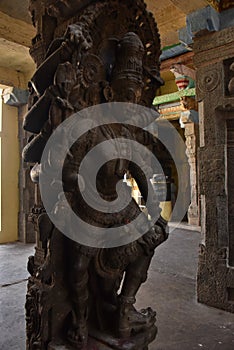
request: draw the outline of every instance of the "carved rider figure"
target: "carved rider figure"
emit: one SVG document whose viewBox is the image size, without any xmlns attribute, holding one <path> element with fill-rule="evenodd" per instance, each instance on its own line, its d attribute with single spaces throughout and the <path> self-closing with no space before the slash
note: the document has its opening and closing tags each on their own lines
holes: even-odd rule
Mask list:
<svg viewBox="0 0 234 350">
<path fill-rule="evenodd" d="M 71 343 L 82 349 L 87 344 L 89 310 L 88 306 L 89 294 L 89 267 L 94 258 L 95 264 L 94 269 L 98 276 L 99 286 L 102 297 L 100 301 L 105 309 L 112 309 L 117 320 L 116 336 L 121 337 L 129 337 L 132 331 L 138 331 L 149 328 L 155 321 L 155 314 L 150 308 L 143 313 L 137 312 L 133 306 L 137 292 L 147 277 L 147 273 L 155 248 L 167 238 L 166 230 L 166 222 L 160 217 L 157 222 L 146 234 L 136 241 L 126 246 L 109 249 L 99 249 L 83 246 L 73 241 L 69 241 L 70 261 L 70 282 L 73 304 L 73 312 L 72 325 L 68 332 L 68 338 Z M 79 163 L 77 159 L 82 159 L 85 154 L 81 154 L 83 141 L 91 148 L 109 138 L 124 137 L 128 139 L 138 137 L 134 128 L 128 128 L 124 125 L 117 124 L 103 125 L 88 133 L 83 140 L 78 140 L 76 146 L 71 149 L 72 155 L 67 157 L 64 167 L 64 187 L 66 192 L 70 193 L 69 197 L 73 210 L 84 220 L 95 225 L 105 227 L 125 224 L 127 220 L 131 221 L 139 215 L 141 211 L 133 198 L 126 210 L 121 212 L 118 216 L 109 214 L 103 214 L 92 212 L 82 197 L 82 193 L 77 189 L 75 176 L 78 172 Z M 138 36 L 130 31 L 118 42 L 117 57 L 112 73 L 109 85 L 105 86 L 104 95 L 108 101 L 116 101 L 138 103 L 141 96 L 142 84 L 142 59 L 144 52 L 143 46 Z M 138 168 L 131 161 L 115 159 L 106 163 L 100 170 L 97 177 L 97 188 L 101 197 L 107 201 L 112 201 L 116 199 L 116 185 L 128 170 L 136 180 L 146 202 L 148 184 L 144 180 Z M 158 203 L 155 199 L 153 208 L 148 208 L 149 212 L 158 210 Z M 139 159 L 143 169 L 146 164 L 144 159 Z M 88 175 L 84 186 L 89 187 Z M 121 281 L 122 285 L 121 292 L 117 294 Z M 93 168 L 90 164 L 90 176 Z M 83 152 L 88 153 L 87 147 Z M 145 216 L 145 223 L 149 220 Z M 101 314 L 105 314 L 102 309 Z M 123 280 L 124 271 L 125 275 Z"/>
</svg>

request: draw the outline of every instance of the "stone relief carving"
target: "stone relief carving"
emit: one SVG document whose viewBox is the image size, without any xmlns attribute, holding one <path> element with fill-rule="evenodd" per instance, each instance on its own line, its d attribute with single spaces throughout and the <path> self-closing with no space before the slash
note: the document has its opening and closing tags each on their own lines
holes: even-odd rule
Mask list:
<svg viewBox="0 0 234 350">
<path fill-rule="evenodd" d="M 230 196 L 228 186 L 229 168 L 232 175 L 230 159 L 228 159 L 228 139 L 230 127 L 227 123 L 232 120 L 233 112 L 233 99 L 228 88 L 231 77 L 230 67 L 233 61 L 233 28 L 228 28 L 215 33 L 210 33 L 198 39 L 194 48 L 195 55 L 196 59 L 194 60 L 197 70 L 197 78 L 201 143 L 199 151 L 199 184 L 201 199 L 201 218 L 202 238 L 201 253 L 199 257 L 198 276 L 197 280 L 198 284 L 197 290 L 198 294 L 198 300 L 210 306 L 217 307 L 227 311 L 233 312 L 232 292 L 233 280 L 233 271 L 228 260 L 230 256 L 230 240 L 229 233 L 234 231 L 229 229 L 230 217 L 229 200 L 228 196 Z M 199 81 L 205 77 L 207 72 L 216 70 L 219 77 L 219 81 L 216 89 L 211 92 L 206 93 L 199 90 Z"/>
<path fill-rule="evenodd" d="M 23 152 L 24 161 L 34 164 L 31 173 L 31 178 L 37 185 L 43 166 L 41 159 L 43 151 L 49 138 L 62 123 L 75 113 L 94 105 L 110 102 L 129 102 L 151 107 L 156 90 L 162 83 L 159 73 L 160 40 L 155 22 L 151 14 L 147 12 L 143 1 L 55 1 L 30 1 L 30 8 L 33 22 L 38 31 L 31 49 L 31 53 L 38 66 L 29 86 L 30 90 L 29 111 L 25 117 L 24 128 L 33 134 Z M 155 324 L 157 314 L 150 308 L 138 312 L 134 306 L 139 288 L 147 279 L 147 272 L 156 247 L 167 239 L 166 222 L 161 216 L 143 236 L 129 244 L 114 248 L 99 248 L 84 246 L 64 236 L 51 221 L 45 210 L 38 190 L 32 217 L 38 237 L 35 256 L 29 259 L 28 269 L 32 276 L 29 280 L 26 307 L 27 333 L 27 349 L 54 349 L 54 343 L 59 342 L 74 349 L 91 349 L 91 342 L 95 342 L 96 349 L 102 349 L 103 342 L 109 349 L 147 349 L 150 342 L 155 338 L 157 331 Z M 82 186 L 77 188 L 76 175 L 83 157 L 97 144 L 111 138 L 123 137 L 140 141 L 147 146 L 158 143 L 155 138 L 148 139 L 146 133 L 141 134 L 137 128 L 124 125 L 107 124 L 90 130 L 72 146 L 64 162 L 63 183 L 66 198 L 75 213 L 94 226 L 108 227 L 122 225 L 138 216 L 141 210 L 133 199 L 126 209 L 116 214 L 105 214 L 91 210 L 82 197 Z M 102 198 L 109 202 L 116 199 L 116 185 L 128 170 L 135 179 L 145 200 L 152 195 L 147 189 L 151 170 L 140 154 L 141 170 L 128 160 L 116 159 L 102 167 L 97 177 L 97 188 Z M 64 214 L 64 198 L 60 196 L 53 211 Z M 158 200 L 153 198 L 153 206 L 148 208 L 148 212 L 158 211 Z M 61 139 L 61 147 L 66 144 L 66 139 Z M 51 181 L 51 187 L 56 186 L 56 181 Z M 58 149 L 56 160 L 60 161 Z M 134 151 L 126 148 L 126 153 Z M 149 221 L 145 215 L 145 225 Z M 51 160 L 47 161 L 51 168 Z M 90 182 L 86 179 L 85 186 Z M 155 148 L 160 152 L 160 146 Z"/>
<path fill-rule="evenodd" d="M 234 60 L 230 65 L 229 69 L 230 71 L 230 79 L 228 83 L 228 90 L 230 94 L 230 95 L 234 95 Z"/>
<path fill-rule="evenodd" d="M 216 89 L 217 86 L 219 85 L 220 79 L 219 73 L 215 70 L 214 69 L 210 70 L 205 69 L 207 70 L 206 71 L 204 75 L 199 80 L 198 85 L 199 89 L 203 92 L 210 92 Z"/>
</svg>

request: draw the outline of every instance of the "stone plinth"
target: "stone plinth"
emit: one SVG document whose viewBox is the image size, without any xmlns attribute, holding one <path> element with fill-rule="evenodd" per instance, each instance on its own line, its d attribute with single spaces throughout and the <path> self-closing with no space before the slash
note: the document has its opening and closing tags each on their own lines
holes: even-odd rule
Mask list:
<svg viewBox="0 0 234 350">
<path fill-rule="evenodd" d="M 118 339 L 104 333 L 97 332 L 92 330 L 92 337 L 89 337 L 87 346 L 84 350 L 139 350 L 139 349 L 143 350 L 147 350 L 148 348 L 147 344 L 151 343 L 155 339 L 157 332 L 157 327 L 153 325 L 149 330 L 126 339 Z M 69 345 L 68 345 L 61 341 L 62 342 L 51 342 L 48 347 L 48 350 L 72 350 L 75 348 Z"/>
</svg>

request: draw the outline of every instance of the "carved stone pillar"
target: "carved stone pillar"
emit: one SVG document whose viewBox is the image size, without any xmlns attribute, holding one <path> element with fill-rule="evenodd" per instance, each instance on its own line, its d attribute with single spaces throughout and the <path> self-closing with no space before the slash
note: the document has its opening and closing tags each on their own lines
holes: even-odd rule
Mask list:
<svg viewBox="0 0 234 350">
<path fill-rule="evenodd" d="M 194 97 L 182 96 L 180 106 L 181 110 L 180 119 L 179 119 L 181 127 L 185 129 L 186 147 L 186 155 L 187 155 L 190 168 L 190 205 L 187 214 L 189 224 L 198 226 L 200 223 L 199 212 L 198 189 L 197 168 L 198 128 L 198 121 L 197 104 Z M 188 67 L 181 64 L 174 64 L 170 69 L 175 76 L 175 80 L 179 91 L 183 90 L 184 92 L 190 88 L 195 86 L 195 71 Z"/>
<path fill-rule="evenodd" d="M 180 123 L 185 130 L 186 146 L 186 155 L 187 155 L 190 168 L 190 186 L 191 202 L 188 211 L 188 222 L 190 225 L 194 225 L 198 226 L 200 223 L 199 213 L 198 192 L 198 185 L 197 164 L 198 130 L 198 124 L 194 122 L 191 116 L 192 112 L 190 110 L 181 113 Z"/>
<path fill-rule="evenodd" d="M 197 69 L 197 97 L 199 104 L 200 132 L 200 152 L 199 152 L 201 211 L 202 243 L 200 247 L 198 274 L 198 300 L 203 303 L 229 311 L 234 313 L 234 256 L 233 243 L 234 239 L 233 190 L 233 145 L 234 137 L 233 133 L 234 115 L 234 92 L 231 87 L 233 83 L 234 41 L 234 26 L 217 32 L 207 33 L 194 39 L 194 63 Z"/>
<path fill-rule="evenodd" d="M 62 349 L 99 350 L 110 349 L 146 350 L 157 334 L 156 313 L 150 308 L 138 312 L 134 307 L 138 290 L 147 277 L 147 273 L 155 248 L 167 239 L 166 222 L 160 215 L 152 230 L 147 216 L 143 214 L 133 199 L 125 208 L 109 211 L 109 203 L 116 200 L 116 186 L 128 170 L 142 190 L 144 201 L 154 193 L 150 180 L 151 164 L 147 165 L 146 157 L 139 154 L 140 164 L 137 168 L 132 160 L 126 163 L 125 157 L 132 153 L 126 142 L 124 157 L 118 152 L 125 143 L 117 139 L 141 140 L 152 151 L 152 137 L 146 137 L 145 129 L 125 127 L 122 122 L 117 124 L 119 116 L 129 117 L 129 109 L 126 113 L 110 111 L 110 102 L 128 102 L 151 107 L 157 89 L 162 83 L 159 72 L 160 41 L 157 27 L 152 15 L 147 11 L 143 0 L 134 1 L 128 0 L 76 0 L 64 1 L 50 0 L 36 1 L 30 0 L 30 10 L 37 33 L 30 52 L 37 65 L 37 69 L 29 84 L 29 109 L 24 120 L 24 129 L 32 134 L 23 151 L 24 161 L 34 165 L 29 174 L 35 185 L 35 200 L 31 217 L 34 224 L 37 238 L 35 255 L 29 258 L 28 267 L 30 274 L 26 299 L 27 350 L 57 350 Z M 96 238 L 98 229 L 121 228 L 121 236 L 125 226 L 134 221 L 138 214 L 145 222 L 146 234 L 134 241 L 108 247 L 98 238 L 100 245 L 80 241 L 79 234 L 89 237 L 91 225 Z M 73 125 L 67 133 L 65 123 L 72 121 L 75 113 L 79 121 L 88 122 L 87 114 L 80 118 L 79 112 L 85 113 L 85 108 L 107 103 L 111 120 L 110 124 L 103 113 L 91 113 L 94 124 L 89 124 L 83 135 L 73 136 L 78 127 Z M 82 167 L 82 162 L 91 150 L 112 139 L 113 159 L 104 157 L 104 145 L 95 159 L 104 159 L 103 165 L 97 166 L 96 185 L 91 184 L 95 161 L 89 160 L 88 173 L 82 177 L 79 173 Z M 74 236 L 68 234 L 72 225 L 69 212 L 88 225 L 88 230 L 76 224 L 74 228 Z M 63 134 L 44 158 L 48 139 L 54 136 L 61 129 Z M 154 211 L 161 212 L 155 195 L 148 206 L 150 215 Z M 156 119 L 150 112 L 150 123 L 143 114 L 144 128 Z M 64 162 L 61 151 L 66 150 L 68 140 L 72 142 Z M 82 194 L 85 188 L 94 200 L 93 205 Z M 144 225 L 140 224 L 135 229 L 133 224 L 127 233 L 126 238 Z M 97 208 L 96 203 L 105 200 L 105 212 Z M 60 178 L 56 179 L 59 164 L 63 164 Z M 104 124 L 96 124 L 100 114 Z M 159 147 L 155 152 L 161 155 L 164 149 Z M 95 200 L 96 189 L 101 197 Z M 50 216 L 53 212 L 60 223 Z M 47 207 L 47 199 L 54 202 Z M 48 186 L 43 196 L 43 186 Z M 45 180 L 45 174 L 53 177 Z M 134 118 L 139 114 L 134 111 Z"/>
<path fill-rule="evenodd" d="M 34 227 L 31 222 L 28 218 L 30 217 L 31 210 L 34 204 L 34 185 L 31 180 L 30 175 L 30 170 L 28 166 L 21 160 L 19 176 L 20 203 L 19 218 L 19 241 L 26 243 L 35 243 L 35 232 Z M 28 133 L 22 129 L 24 116 L 26 112 L 26 105 L 19 108 L 19 133 L 20 153 L 21 153 L 27 142 L 29 136 L 27 135 Z"/>
<path fill-rule="evenodd" d="M 19 203 L 18 226 L 18 238 L 21 242 L 28 243 L 35 243 L 35 233 L 34 228 L 31 222 L 29 222 L 28 217 L 30 216 L 31 210 L 34 204 L 34 186 L 29 175 L 30 171 L 29 167 L 21 160 L 20 164 L 19 175 L 19 197 L 20 201 Z M 18 134 L 20 153 L 21 154 L 23 149 L 27 143 L 29 135 L 23 128 L 23 124 L 24 116 L 27 110 L 28 95 L 28 91 L 17 88 L 10 87 L 4 90 L 4 103 L 10 106 L 18 107 Z"/>
</svg>

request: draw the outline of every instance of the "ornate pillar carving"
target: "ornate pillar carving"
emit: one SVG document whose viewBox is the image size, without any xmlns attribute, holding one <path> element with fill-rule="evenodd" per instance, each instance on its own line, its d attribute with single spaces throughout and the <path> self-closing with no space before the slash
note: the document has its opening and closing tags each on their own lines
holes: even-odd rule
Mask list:
<svg viewBox="0 0 234 350">
<path fill-rule="evenodd" d="M 233 224 L 234 220 L 233 211 L 233 136 L 234 94 L 231 86 L 233 77 L 232 69 L 234 60 L 234 26 L 222 30 L 195 37 L 194 42 L 194 63 L 197 69 L 197 99 L 199 103 L 200 135 L 199 166 L 199 179 L 201 203 L 201 216 L 202 238 L 200 249 L 197 285 L 198 300 L 203 303 L 229 311 L 234 313 L 234 281 L 233 258 Z"/>
<path fill-rule="evenodd" d="M 198 146 L 197 142 L 198 138 L 198 121 L 197 104 L 194 97 L 182 96 L 180 99 L 181 102 L 180 105 L 181 110 L 179 119 L 181 127 L 185 129 L 186 147 L 187 147 L 186 152 L 190 168 L 190 192 L 191 200 L 187 215 L 189 224 L 198 226 L 200 222 L 199 213 L 198 188 L 197 183 L 198 183 L 197 174 L 197 150 Z M 195 86 L 195 70 L 192 69 L 182 64 L 173 64 L 170 69 L 175 76 L 175 80 L 179 91 L 185 91 Z"/>
<path fill-rule="evenodd" d="M 193 225 L 199 226 L 200 222 L 200 214 L 198 198 L 198 180 L 197 159 L 198 137 L 199 129 L 197 121 L 196 124 L 194 118 L 197 118 L 197 112 L 194 110 L 188 110 L 181 112 L 180 123 L 181 127 L 185 129 L 185 133 L 184 133 L 186 140 L 186 155 L 187 155 L 190 168 L 190 186 L 191 202 L 188 211 L 188 224 Z"/>
<path fill-rule="evenodd" d="M 19 173 L 19 190 L 20 196 L 18 220 L 18 237 L 21 242 L 28 243 L 35 243 L 35 233 L 34 228 L 32 224 L 28 219 L 29 218 L 34 201 L 34 186 L 30 178 L 30 171 L 21 158 Z M 28 96 L 28 91 L 10 87 L 5 89 L 3 95 L 5 104 L 18 108 L 18 134 L 20 153 L 21 154 L 27 142 L 28 137 L 27 133 L 23 128 L 23 122 L 25 114 L 27 110 Z"/>
<path fill-rule="evenodd" d="M 156 24 L 152 15 L 147 10 L 143 0 L 134 1 L 130 0 L 52 0 L 36 1 L 30 0 L 30 10 L 37 33 L 30 51 L 38 67 L 30 82 L 29 110 L 24 119 L 24 129 L 32 134 L 23 152 L 24 161 L 34 164 L 30 174 L 35 186 L 35 201 L 32 218 L 37 236 L 36 255 L 29 258 L 28 268 L 30 275 L 26 300 L 27 350 L 48 350 L 69 349 L 96 350 L 110 349 L 146 350 L 157 334 L 156 313 L 150 308 L 138 311 L 134 307 L 138 290 L 147 277 L 147 273 L 155 248 L 167 239 L 166 221 L 160 216 L 159 203 L 154 193 L 150 179 L 153 169 L 145 154 L 137 153 L 137 165 L 132 156 L 135 151 L 127 142 L 138 141 L 149 149 L 161 154 L 164 149 L 145 129 L 159 114 L 151 108 L 148 116 L 135 110 L 141 105 L 151 107 L 157 89 L 162 83 L 159 72 L 160 40 Z M 120 196 L 116 189 L 128 170 L 139 186 L 151 218 L 143 214 L 125 187 Z M 112 238 L 119 227 L 121 236 L 129 240 L 125 243 L 110 244 L 110 235 L 102 236 L 112 228 Z M 139 117 L 144 129 L 130 122 L 123 124 L 130 117 L 129 108 L 134 106 L 133 120 Z M 59 138 L 47 153 L 49 141 L 59 133 Z M 112 207 L 122 195 L 125 202 L 118 209 Z M 123 105 L 128 109 L 124 112 L 111 109 L 115 106 Z M 87 161 L 86 172 L 81 175 L 83 159 Z M 107 107 L 111 122 L 100 107 Z M 129 241 L 142 228 L 147 231 Z M 75 119 L 82 123 L 82 127 L 73 123 Z M 99 112 L 88 112 L 95 106 Z M 141 221 L 136 226 L 134 220 L 139 217 Z M 72 225 L 73 217 L 80 219 Z M 92 157 L 92 152 L 97 149 L 96 157 Z M 65 160 L 61 153 L 66 150 Z M 102 165 L 94 162 L 101 159 Z M 154 221 L 154 212 L 159 215 Z M 81 129 L 83 134 L 76 136 Z M 47 199 L 52 200 L 48 207 Z M 61 173 L 57 179 L 60 167 Z"/>
<path fill-rule="evenodd" d="M 19 213 L 19 240 L 25 243 L 35 243 L 36 237 L 34 227 L 30 219 L 31 215 L 31 210 L 34 204 L 34 185 L 31 180 L 30 175 L 30 170 L 28 166 L 21 160 L 19 175 L 20 204 Z M 27 105 L 19 107 L 19 134 L 20 154 L 22 153 L 23 149 L 27 143 L 29 137 L 28 133 L 24 130 L 22 126 L 24 117 L 27 109 Z"/>
</svg>

